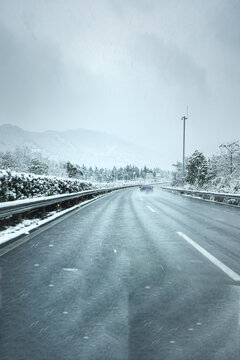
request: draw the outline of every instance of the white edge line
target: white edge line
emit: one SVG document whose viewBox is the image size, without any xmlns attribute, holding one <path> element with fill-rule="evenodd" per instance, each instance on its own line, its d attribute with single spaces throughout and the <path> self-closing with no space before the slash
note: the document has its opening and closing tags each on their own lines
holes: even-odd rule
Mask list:
<svg viewBox="0 0 240 360">
<path fill-rule="evenodd" d="M 226 274 L 233 280 L 236 281 L 240 281 L 240 276 L 220 261 L 207 251 L 191 239 L 188 236 L 181 232 L 177 232 L 177 234 L 185 240 L 201 253 L 203 255 L 215 265 Z"/>
<path fill-rule="evenodd" d="M 147 204 L 147 208 L 151 211 L 155 213 L 156 212 L 153 208 L 148 205 Z"/>
</svg>

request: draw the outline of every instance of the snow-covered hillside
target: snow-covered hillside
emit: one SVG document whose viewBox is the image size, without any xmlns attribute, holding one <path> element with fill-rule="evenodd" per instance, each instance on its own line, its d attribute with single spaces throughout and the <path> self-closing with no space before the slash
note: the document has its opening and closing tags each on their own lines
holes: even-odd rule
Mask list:
<svg viewBox="0 0 240 360">
<path fill-rule="evenodd" d="M 18 146 L 26 146 L 35 151 L 40 151 L 43 155 L 51 159 L 65 161 L 69 160 L 75 163 L 101 167 L 108 168 L 115 166 L 119 167 L 131 164 L 141 167 L 145 165 L 150 166 L 159 166 L 159 159 L 153 158 L 155 157 L 146 150 L 133 144 L 108 134 L 95 131 L 80 129 L 61 132 L 57 131 L 33 132 L 29 132 L 15 126 L 9 125 L 2 125 L 0 128 L 0 151 L 12 150 Z"/>
</svg>

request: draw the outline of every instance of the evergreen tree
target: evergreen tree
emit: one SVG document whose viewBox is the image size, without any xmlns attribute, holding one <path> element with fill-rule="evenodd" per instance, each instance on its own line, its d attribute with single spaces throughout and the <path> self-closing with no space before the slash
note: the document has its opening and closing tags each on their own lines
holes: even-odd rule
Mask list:
<svg viewBox="0 0 240 360">
<path fill-rule="evenodd" d="M 66 170 L 68 175 L 72 175 L 73 178 L 78 178 L 83 175 L 84 175 L 84 174 L 79 165 L 72 164 L 72 163 L 68 161 L 69 162 L 66 162 L 64 166 Z"/>
<path fill-rule="evenodd" d="M 31 173 L 38 175 L 47 175 L 48 173 L 48 165 L 43 162 L 40 160 L 36 158 L 33 158 L 30 163 L 28 171 Z"/>
<path fill-rule="evenodd" d="M 207 162 L 205 157 L 202 153 L 197 150 L 190 156 L 188 160 L 187 169 L 187 175 L 186 180 L 189 184 L 202 186 L 204 184 L 208 181 L 208 167 Z"/>
<path fill-rule="evenodd" d="M 6 152 L 1 154 L 0 163 L 1 168 L 4 169 L 16 170 L 16 160 L 13 155 L 10 151 L 8 151 Z"/>
</svg>

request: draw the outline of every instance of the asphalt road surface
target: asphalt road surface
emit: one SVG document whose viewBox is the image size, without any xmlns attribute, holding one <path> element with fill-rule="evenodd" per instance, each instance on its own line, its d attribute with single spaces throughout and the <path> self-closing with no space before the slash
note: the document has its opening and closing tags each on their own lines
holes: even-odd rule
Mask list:
<svg viewBox="0 0 240 360">
<path fill-rule="evenodd" d="M 0 345 L 0 360 L 21 360 L 181 360 L 223 360 L 240 360 L 240 209 L 172 194 L 155 187 L 153 194 L 143 194 L 137 189 L 128 189 L 112 193 L 93 203 L 37 236 L 0 257 L 1 277 Z"/>
</svg>

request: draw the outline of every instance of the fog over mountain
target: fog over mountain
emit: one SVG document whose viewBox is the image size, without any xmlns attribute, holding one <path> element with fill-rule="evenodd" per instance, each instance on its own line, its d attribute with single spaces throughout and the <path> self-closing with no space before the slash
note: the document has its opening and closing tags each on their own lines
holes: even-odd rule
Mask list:
<svg viewBox="0 0 240 360">
<path fill-rule="evenodd" d="M 142 167 L 145 165 L 150 166 L 161 166 L 161 162 L 149 151 L 141 147 L 111 135 L 101 132 L 82 129 L 77 129 L 65 131 L 55 131 L 33 132 L 26 131 L 19 127 L 11 125 L 2 125 L 0 128 L 0 151 L 12 150 L 17 147 L 27 146 L 31 149 L 41 153 L 51 159 L 58 160 L 67 161 L 67 160 L 88 166 L 108 167 L 117 166 L 123 166 L 129 164 L 133 164 Z"/>
</svg>

